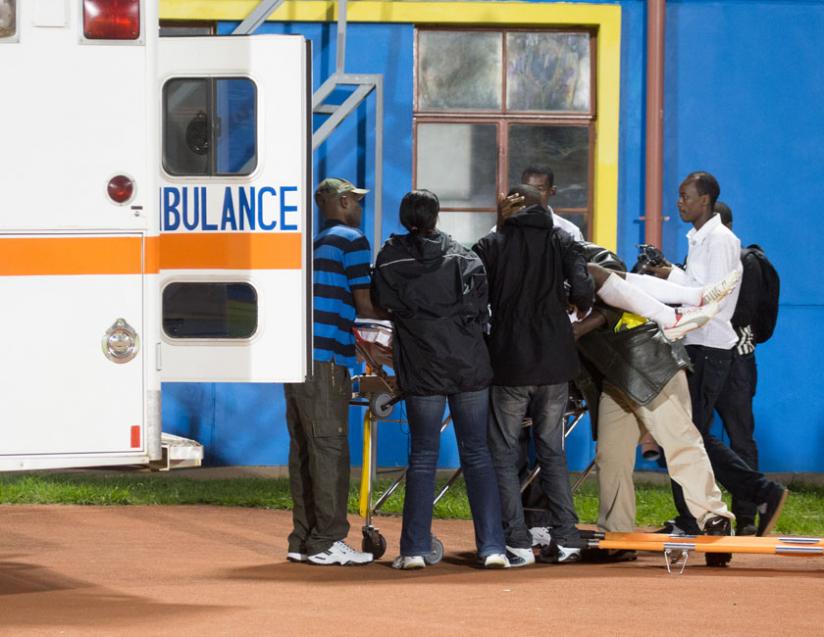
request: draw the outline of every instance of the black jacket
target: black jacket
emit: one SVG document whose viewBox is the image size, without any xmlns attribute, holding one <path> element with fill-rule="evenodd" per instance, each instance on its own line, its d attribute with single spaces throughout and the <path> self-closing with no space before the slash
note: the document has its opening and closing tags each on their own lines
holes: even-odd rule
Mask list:
<svg viewBox="0 0 824 637">
<path fill-rule="evenodd" d="M 446 395 L 483 389 L 491 383 L 492 373 L 483 334 L 488 318 L 487 280 L 483 265 L 477 255 L 463 247 L 446 234 L 436 231 L 432 236 L 418 238 L 408 235 L 393 235 L 382 247 L 377 258 L 372 285 L 373 299 L 377 304 L 390 312 L 395 329 L 394 346 L 394 363 L 401 391 L 410 395 Z"/>
<path fill-rule="evenodd" d="M 679 371 L 690 367 L 690 359 L 681 341 L 670 342 L 656 324 L 649 322 L 631 329 L 615 332 L 614 326 L 623 312 L 600 304 L 595 310 L 607 317 L 607 325 L 583 336 L 578 342 L 579 351 L 597 371 L 603 381 L 610 383 L 622 391 L 632 400 L 642 405 L 649 404 Z"/>
<path fill-rule="evenodd" d="M 571 380 L 577 374 L 579 365 L 571 326 L 566 310 L 565 279 L 571 284 L 569 300 L 584 311 L 592 305 L 594 287 L 579 247 L 570 235 L 554 226 L 549 212 L 539 204 L 508 218 L 501 228 L 480 240 L 474 248 L 483 261 L 488 273 L 492 314 L 491 331 L 488 341 L 496 385 L 517 386 L 555 384 Z"/>
</svg>

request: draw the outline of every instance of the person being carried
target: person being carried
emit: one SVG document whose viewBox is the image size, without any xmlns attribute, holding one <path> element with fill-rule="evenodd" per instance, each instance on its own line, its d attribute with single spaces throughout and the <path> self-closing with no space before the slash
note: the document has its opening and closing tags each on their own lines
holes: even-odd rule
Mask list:
<svg viewBox="0 0 824 637">
<path fill-rule="evenodd" d="M 568 234 L 557 229 L 537 190 L 531 186 L 521 185 L 509 192 L 524 196 L 525 208 L 503 220 L 503 225 L 480 240 L 474 247 L 486 267 L 490 288 L 491 330 L 487 340 L 494 374 L 491 396 L 492 413 L 489 423 L 489 443 L 498 480 L 504 528 L 511 566 L 523 566 L 534 562 L 533 539 L 525 523 L 518 475 L 519 437 L 525 415 L 530 413 L 542 491 L 548 496 L 553 542 L 541 552 L 543 561 L 574 562 L 585 545 L 576 526 L 578 520 L 573 504 L 564 449 L 563 415 L 568 399 L 568 383 L 579 371 L 571 325 L 566 313 L 564 279 L 571 283 L 570 300 L 582 317 L 590 308 L 593 296 L 593 284 L 577 245 Z"/>
<path fill-rule="evenodd" d="M 360 227 L 362 214 L 361 201 L 368 191 L 357 187 L 343 178 L 326 178 L 317 186 L 315 200 L 323 219 L 323 225 L 314 242 L 313 271 L 314 327 L 313 372 L 305 383 L 284 384 L 287 424 L 290 437 L 289 462 L 289 481 L 293 504 L 293 529 L 288 539 L 287 560 L 322 565 L 366 564 L 373 560 L 372 554 L 354 550 L 345 542 L 349 529 L 347 517 L 350 471 L 348 436 L 348 417 L 351 394 L 350 370 L 357 364 L 352 329 L 356 315 L 368 318 L 385 318 L 383 314 L 374 308 L 370 299 L 370 246 Z"/>
<path fill-rule="evenodd" d="M 682 487 L 688 507 L 703 532 L 714 535 L 730 535 L 733 516 L 722 500 L 700 433 L 692 422 L 690 398 L 685 370 L 689 367 L 689 359 L 682 343 L 669 340 L 659 325 L 605 304 L 597 302 L 590 316 L 573 326 L 579 351 L 592 382 L 580 384 L 589 404 L 591 421 L 597 440 L 596 463 L 600 495 L 598 525 L 604 531 L 629 532 L 635 528 L 636 503 L 633 476 L 637 445 L 645 432 L 651 433 L 664 452 L 671 479 Z M 612 271 L 618 277 L 626 271 L 619 257 L 601 247 L 598 252 L 591 250 L 588 257 L 601 263 L 588 266 L 595 272 Z M 612 560 L 633 558 L 634 552 L 614 551 L 605 555 Z"/>
</svg>

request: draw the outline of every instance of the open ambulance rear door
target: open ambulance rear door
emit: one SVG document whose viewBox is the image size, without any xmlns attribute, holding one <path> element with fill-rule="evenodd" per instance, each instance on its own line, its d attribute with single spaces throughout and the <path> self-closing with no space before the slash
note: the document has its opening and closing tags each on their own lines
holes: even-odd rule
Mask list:
<svg viewBox="0 0 824 637">
<path fill-rule="evenodd" d="M 160 332 L 157 361 L 162 381 L 200 381 L 303 382 L 311 359 L 311 290 L 310 111 L 308 45 L 301 36 L 161 37 L 158 51 L 159 143 L 159 246 Z"/>
</svg>

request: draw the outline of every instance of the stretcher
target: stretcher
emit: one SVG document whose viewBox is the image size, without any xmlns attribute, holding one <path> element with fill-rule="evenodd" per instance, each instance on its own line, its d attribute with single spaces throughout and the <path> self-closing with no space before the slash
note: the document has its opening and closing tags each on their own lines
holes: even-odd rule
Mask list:
<svg viewBox="0 0 824 637">
<path fill-rule="evenodd" d="M 395 405 L 403 400 L 394 378 L 385 371 L 384 366 L 391 366 L 392 331 L 390 322 L 378 321 L 369 322 L 358 320 L 353 330 L 357 353 L 365 363 L 365 373 L 353 377 L 353 395 L 351 404 L 366 407 L 364 418 L 362 464 L 359 503 L 359 514 L 364 519 L 362 550 L 373 554 L 375 559 L 382 557 L 387 549 L 386 539 L 373 524 L 373 518 L 404 481 L 408 468 L 394 468 L 379 472 L 377 465 L 378 426 L 380 422 L 404 423 L 403 419 L 390 419 Z M 581 421 L 586 411 L 583 401 L 580 397 L 571 396 L 565 414 L 564 439 L 568 437 Z M 433 535 L 432 552 L 424 558 L 430 565 L 439 562 L 443 556 L 443 543 Z M 435 496 L 433 506 L 439 502 L 463 473 L 459 466 Z M 375 486 L 380 473 L 394 473 L 398 474 L 382 495 L 375 494 Z M 541 467 L 535 466 L 521 486 L 522 492 L 536 479 Z M 591 472 L 594 466 L 594 459 L 575 484 L 573 490 L 577 488 Z M 441 424 L 441 434 L 447 429 L 452 417 L 446 416 Z M 524 420 L 524 427 L 531 427 L 531 419 Z"/>
<path fill-rule="evenodd" d="M 739 554 L 760 554 L 802 557 L 824 556 L 824 538 L 811 537 L 777 536 L 758 537 L 750 536 L 673 535 L 641 532 L 625 533 L 590 531 L 581 531 L 582 537 L 588 540 L 590 548 L 659 552 L 663 553 L 668 572 L 672 573 L 674 565 L 681 561 L 681 574 L 685 569 L 690 552 L 709 554 L 714 553 Z"/>
</svg>

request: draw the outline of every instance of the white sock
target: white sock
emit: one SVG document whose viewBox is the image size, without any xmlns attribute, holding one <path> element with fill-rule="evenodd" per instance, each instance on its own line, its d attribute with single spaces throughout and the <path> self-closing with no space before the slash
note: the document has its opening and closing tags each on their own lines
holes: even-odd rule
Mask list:
<svg viewBox="0 0 824 637">
<path fill-rule="evenodd" d="M 663 328 L 673 325 L 676 319 L 675 309 L 668 306 L 651 296 L 638 287 L 631 285 L 618 275 L 613 273 L 608 276 L 605 282 L 597 292 L 598 297 L 611 306 L 626 310 L 645 317 L 655 322 Z"/>
<path fill-rule="evenodd" d="M 627 273 L 626 282 L 639 288 L 663 303 L 680 305 L 697 306 L 701 304 L 703 288 L 683 286 L 655 276 Z"/>
</svg>

